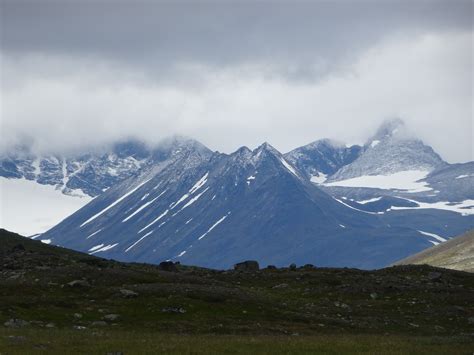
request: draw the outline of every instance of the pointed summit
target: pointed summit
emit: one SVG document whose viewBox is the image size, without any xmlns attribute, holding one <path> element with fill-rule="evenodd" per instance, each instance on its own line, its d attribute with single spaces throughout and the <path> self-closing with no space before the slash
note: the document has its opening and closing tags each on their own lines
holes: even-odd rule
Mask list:
<svg viewBox="0 0 474 355">
<path fill-rule="evenodd" d="M 396 119 L 392 119 L 384 121 L 375 134 L 370 141 L 376 140 L 380 140 L 406 133 L 407 128 L 403 120 L 399 118 L 394 118 Z"/>
<path fill-rule="evenodd" d="M 410 134 L 407 129 L 404 122 L 400 119 L 393 119 L 383 123 L 372 138 L 365 145 L 364 150 L 357 159 L 350 164 L 343 167 L 328 180 L 331 181 L 340 181 L 362 176 L 386 176 L 401 172 L 411 171 L 422 172 L 425 176 L 430 172 L 447 164 L 441 158 L 431 147 L 426 145 L 420 140 Z"/>
</svg>

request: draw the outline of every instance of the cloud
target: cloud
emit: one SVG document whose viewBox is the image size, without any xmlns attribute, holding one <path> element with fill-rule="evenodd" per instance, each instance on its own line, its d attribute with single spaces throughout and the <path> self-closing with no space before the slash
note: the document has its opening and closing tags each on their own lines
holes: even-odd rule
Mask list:
<svg viewBox="0 0 474 355">
<path fill-rule="evenodd" d="M 327 137 L 352 143 L 363 143 L 385 118 L 402 117 L 411 130 L 451 162 L 473 160 L 472 93 L 472 26 L 469 9 L 471 2 L 417 2 L 413 3 L 385 2 L 378 7 L 372 2 L 299 4 L 294 7 L 257 4 L 255 8 L 238 4 L 195 7 L 185 3 L 131 7 L 126 5 L 80 5 L 76 2 L 66 2 L 67 7 L 51 1 L 22 7 L 11 1 L 2 2 L 10 16 L 2 18 L 1 85 L 1 151 L 31 136 L 37 148 L 44 151 L 68 151 L 102 144 L 133 136 L 153 144 L 172 134 L 188 135 L 201 141 L 212 149 L 229 152 L 243 145 L 253 147 L 267 140 L 283 152 L 314 140 Z"/>
</svg>

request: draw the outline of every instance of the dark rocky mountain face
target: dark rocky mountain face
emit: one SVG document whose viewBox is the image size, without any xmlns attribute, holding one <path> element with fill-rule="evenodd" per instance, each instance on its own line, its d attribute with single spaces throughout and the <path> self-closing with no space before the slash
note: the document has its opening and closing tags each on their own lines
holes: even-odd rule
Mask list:
<svg viewBox="0 0 474 355">
<path fill-rule="evenodd" d="M 359 157 L 363 149 L 362 147 L 356 145 L 348 147 L 336 142 L 326 139 L 322 139 L 293 150 L 285 154 L 285 158 L 294 166 L 304 173 L 307 178 L 320 177 L 332 175 L 344 166 L 349 164 Z"/>
</svg>

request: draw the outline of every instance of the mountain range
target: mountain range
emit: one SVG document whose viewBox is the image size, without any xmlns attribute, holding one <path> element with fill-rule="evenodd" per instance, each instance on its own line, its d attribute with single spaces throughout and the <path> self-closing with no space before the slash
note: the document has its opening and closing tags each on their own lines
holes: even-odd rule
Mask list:
<svg viewBox="0 0 474 355">
<path fill-rule="evenodd" d="M 184 263 L 215 268 L 226 268 L 245 259 L 256 259 L 262 264 L 284 265 L 309 263 L 321 266 L 344 266 L 371 269 L 385 266 L 439 243 L 474 227 L 474 163 L 448 164 L 431 148 L 407 133 L 402 120 L 386 122 L 363 146 L 348 146 L 326 139 L 317 141 L 283 154 L 266 142 L 254 150 L 243 147 L 231 154 L 213 152 L 198 142 L 185 138 L 172 138 L 152 149 L 135 142 L 121 145 L 102 155 L 89 155 L 88 159 L 57 158 L 53 165 L 43 164 L 44 159 L 32 158 L 23 159 L 10 155 L 3 160 L 1 174 L 9 180 L 23 178 L 56 185 L 62 193 L 71 194 L 78 192 L 95 197 L 83 207 L 43 234 L 33 237 L 46 242 L 117 260 L 155 263 L 168 259 Z"/>
</svg>

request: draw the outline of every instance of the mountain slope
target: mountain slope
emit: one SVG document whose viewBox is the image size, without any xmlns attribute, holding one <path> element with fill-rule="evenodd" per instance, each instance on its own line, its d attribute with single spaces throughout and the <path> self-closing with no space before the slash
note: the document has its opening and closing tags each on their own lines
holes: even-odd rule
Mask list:
<svg viewBox="0 0 474 355">
<path fill-rule="evenodd" d="M 424 264 L 456 270 L 474 272 L 474 230 L 472 230 L 447 242 L 440 245 L 437 245 L 400 261 L 395 264 L 397 265 Z"/>
<path fill-rule="evenodd" d="M 0 177 L 0 190 L 1 202 L 0 227 L 11 229 L 26 235 L 31 235 L 45 232 L 100 194 L 112 186 L 129 178 L 134 178 L 164 162 L 183 151 L 197 151 L 204 155 L 211 155 L 210 151 L 198 142 L 191 139 L 180 137 L 175 137 L 162 141 L 152 149 L 141 143 L 130 141 L 115 144 L 110 151 L 103 153 L 85 153 L 72 157 L 47 156 L 43 157 L 34 155 L 26 149 L 20 149 L 1 160 Z"/>
<path fill-rule="evenodd" d="M 243 258 L 253 258 L 264 264 L 286 265 L 292 262 L 300 264 L 309 263 L 330 266 L 355 266 L 365 268 L 380 267 L 429 246 L 430 242 L 414 229 L 387 225 L 378 214 L 359 210 L 328 195 L 306 179 L 304 174 L 287 162 L 281 154 L 267 143 L 252 151 L 244 147 L 230 155 L 216 153 L 211 156 L 202 157 L 192 152 L 188 155 L 179 157 L 136 179 L 130 179 L 112 188 L 42 236 L 60 245 L 119 260 L 155 262 L 167 259 L 179 260 L 185 263 L 218 268 L 227 268 Z"/>
</svg>

